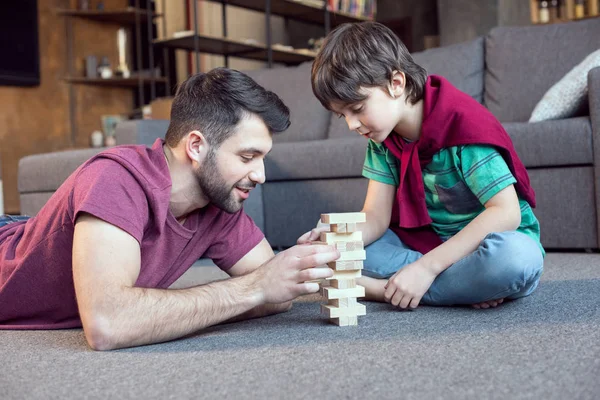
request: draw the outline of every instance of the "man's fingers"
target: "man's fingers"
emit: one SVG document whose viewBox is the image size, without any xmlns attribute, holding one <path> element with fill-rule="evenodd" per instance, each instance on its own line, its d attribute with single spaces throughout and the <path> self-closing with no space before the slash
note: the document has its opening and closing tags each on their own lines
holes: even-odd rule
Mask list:
<svg viewBox="0 0 600 400">
<path fill-rule="evenodd" d="M 333 275 L 333 270 L 329 268 L 317 267 L 312 268 L 308 268 L 301 271 L 299 275 L 299 279 L 301 282 L 322 279 L 330 277 Z"/>
<path fill-rule="evenodd" d="M 285 251 L 289 253 L 289 254 L 299 258 L 310 256 L 314 254 L 320 253 L 337 252 L 339 253 L 335 247 L 330 245 L 320 244 L 309 244 L 307 245 L 295 246 Z"/>
<path fill-rule="evenodd" d="M 300 289 L 300 295 L 305 294 L 310 294 L 319 292 L 320 288 L 320 287 L 319 283 L 311 282 L 306 282 L 298 285 Z"/>
</svg>

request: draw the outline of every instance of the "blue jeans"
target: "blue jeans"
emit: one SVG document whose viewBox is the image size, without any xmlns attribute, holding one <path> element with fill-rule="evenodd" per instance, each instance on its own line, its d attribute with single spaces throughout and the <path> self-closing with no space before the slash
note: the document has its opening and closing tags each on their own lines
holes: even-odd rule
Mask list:
<svg viewBox="0 0 600 400">
<path fill-rule="evenodd" d="M 1 215 L 0 216 L 0 227 L 7 225 L 14 222 L 25 221 L 29 219 L 31 217 L 27 216 L 14 216 L 3 214 Z"/>
<path fill-rule="evenodd" d="M 438 275 L 422 299 L 420 304 L 433 305 L 469 305 L 502 298 L 515 299 L 529 295 L 537 288 L 543 269 L 543 256 L 537 243 L 527 235 L 516 231 L 508 231 L 500 233 L 491 233 L 486 236 L 475 251 L 457 262 Z M 424 255 L 411 249 L 403 243 L 394 232 L 388 229 L 382 237 L 365 248 L 366 252 L 363 275 L 380 279 L 387 279 L 403 267 L 414 262 Z"/>
</svg>

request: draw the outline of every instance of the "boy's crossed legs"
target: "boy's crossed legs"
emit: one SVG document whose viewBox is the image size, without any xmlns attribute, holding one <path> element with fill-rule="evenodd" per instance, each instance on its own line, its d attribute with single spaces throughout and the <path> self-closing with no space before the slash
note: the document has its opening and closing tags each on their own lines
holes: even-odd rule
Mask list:
<svg viewBox="0 0 600 400">
<path fill-rule="evenodd" d="M 494 307 L 507 299 L 513 300 L 531 294 L 537 286 L 543 269 L 543 257 L 538 245 L 525 234 L 515 231 L 488 234 L 475 251 L 457 262 L 437 276 L 429 289 L 422 298 L 421 304 L 440 306 L 457 305 L 472 305 L 476 308 Z M 367 258 L 364 263 L 363 277 L 358 282 L 366 288 L 366 299 L 384 302 L 384 287 L 390 277 L 400 269 L 422 257 L 422 254 L 407 247 L 389 228 L 382 237 L 366 247 Z"/>
</svg>

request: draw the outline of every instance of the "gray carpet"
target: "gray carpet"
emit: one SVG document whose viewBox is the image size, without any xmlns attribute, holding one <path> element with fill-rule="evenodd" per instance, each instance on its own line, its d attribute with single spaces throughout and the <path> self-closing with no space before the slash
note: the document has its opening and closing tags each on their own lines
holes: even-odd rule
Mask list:
<svg viewBox="0 0 600 400">
<path fill-rule="evenodd" d="M 339 398 L 366 399 L 504 399 L 508 398 L 583 399 L 600 399 L 600 254 L 548 254 L 541 286 L 531 297 L 508 303 L 492 310 L 423 307 L 411 312 L 395 311 L 389 305 L 366 302 L 368 315 L 359 318 L 359 327 L 339 327 L 329 324 L 319 314 L 319 303 L 310 297 L 297 302 L 290 312 L 266 318 L 215 327 L 193 337 L 162 344 L 110 352 L 94 352 L 87 347 L 81 330 L 44 331 L 0 331 L 0 399 L 95 398 L 166 398 L 335 399 Z M 195 267 L 177 282 L 178 287 L 223 276 L 211 267 Z"/>
</svg>

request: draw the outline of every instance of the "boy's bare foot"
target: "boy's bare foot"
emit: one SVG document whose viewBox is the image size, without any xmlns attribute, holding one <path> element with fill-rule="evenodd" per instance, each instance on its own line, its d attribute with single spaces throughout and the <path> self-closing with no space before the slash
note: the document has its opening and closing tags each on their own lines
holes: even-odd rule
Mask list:
<svg viewBox="0 0 600 400">
<path fill-rule="evenodd" d="M 480 309 L 494 308 L 503 303 L 504 299 L 505 298 L 500 298 L 502 299 L 493 300 L 472 305 L 473 308 Z"/>
<path fill-rule="evenodd" d="M 388 280 L 386 279 L 377 279 L 365 276 L 356 279 L 357 284 L 365 287 L 365 300 L 382 302 L 386 302 L 384 296 L 385 290 L 385 286 Z"/>
</svg>

